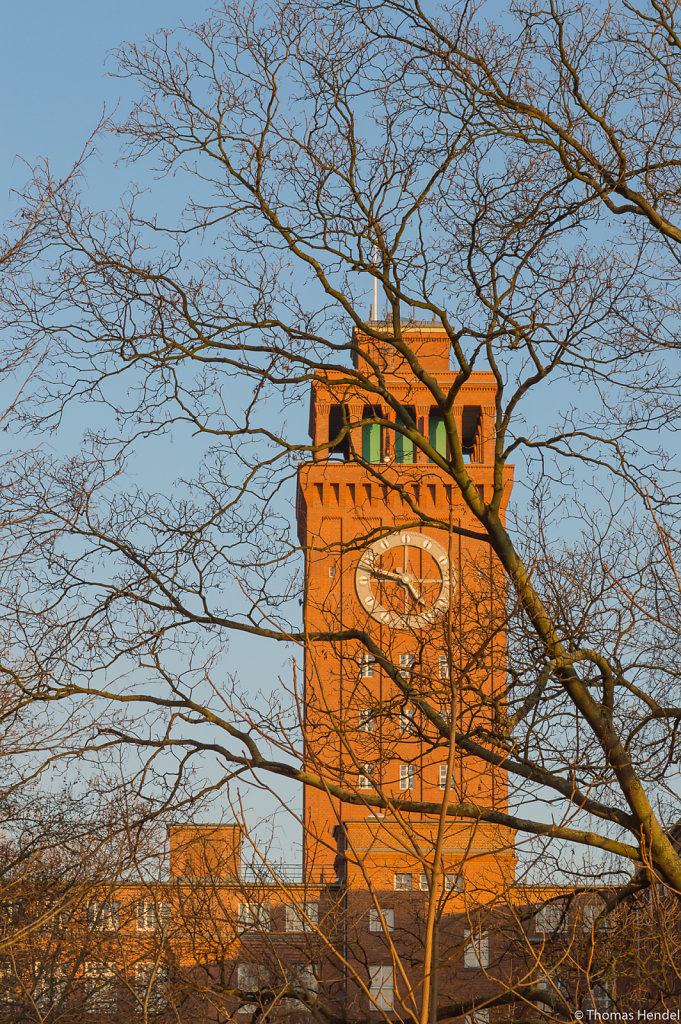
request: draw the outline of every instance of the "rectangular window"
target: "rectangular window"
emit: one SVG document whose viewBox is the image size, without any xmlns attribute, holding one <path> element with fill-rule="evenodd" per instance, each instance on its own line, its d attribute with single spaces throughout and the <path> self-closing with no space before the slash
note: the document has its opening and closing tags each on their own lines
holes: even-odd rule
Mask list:
<svg viewBox="0 0 681 1024">
<path fill-rule="evenodd" d="M 411 873 L 396 873 L 394 876 L 394 889 L 397 891 L 412 891 L 412 877 Z"/>
<path fill-rule="evenodd" d="M 87 919 L 88 925 L 91 930 L 107 932 L 117 930 L 119 926 L 119 905 L 118 901 L 107 900 L 105 901 L 92 901 L 88 904 L 87 911 Z"/>
<path fill-rule="evenodd" d="M 360 672 L 361 678 L 374 678 L 374 656 L 365 652 L 360 655 Z"/>
<path fill-rule="evenodd" d="M 402 674 L 409 676 L 413 670 L 415 665 L 415 654 L 401 654 L 399 657 L 400 669 Z"/>
<path fill-rule="evenodd" d="M 370 987 L 369 991 L 372 1002 L 371 1010 L 392 1010 L 394 1001 L 394 977 L 392 965 L 371 965 L 369 969 L 370 975 Z"/>
<path fill-rule="evenodd" d="M 359 709 L 359 731 L 365 733 L 373 733 L 374 729 L 374 712 L 370 709 Z"/>
<path fill-rule="evenodd" d="M 153 901 L 138 900 L 137 905 L 137 930 L 146 932 L 155 931 L 167 925 L 169 920 L 169 904 L 164 901 L 157 903 Z"/>
<path fill-rule="evenodd" d="M 22 906 L 20 902 L 14 901 L 0 901 L 0 929 L 4 930 L 9 927 L 16 926 L 20 918 Z"/>
<path fill-rule="evenodd" d="M 373 788 L 373 784 L 375 771 L 375 766 L 371 764 L 363 764 L 363 774 L 360 773 L 358 783 L 360 789 L 369 789 Z"/>
<path fill-rule="evenodd" d="M 447 764 L 441 764 L 439 767 L 439 788 L 443 790 L 446 788 L 447 778 Z M 454 788 L 454 776 L 452 772 L 452 776 L 450 779 L 450 788 Z"/>
<path fill-rule="evenodd" d="M 66 969 L 61 965 L 49 961 L 47 965 L 38 960 L 33 967 L 33 998 L 38 1008 L 43 1014 L 47 1014 L 51 1007 L 58 1005 L 66 992 Z M 8 1001 L 3 993 L 0 1000 Z"/>
<path fill-rule="evenodd" d="M 167 1006 L 167 993 L 169 981 L 169 968 L 165 965 L 150 962 L 146 963 L 138 963 L 135 967 L 135 994 L 137 1001 L 137 1012 L 148 1012 L 155 1013 L 162 1012 Z"/>
<path fill-rule="evenodd" d="M 316 999 L 319 987 L 318 968 L 315 963 L 304 963 L 298 964 L 294 963 L 288 966 L 288 978 L 291 990 L 297 994 L 298 998 L 285 997 L 279 1004 L 285 1012 L 302 1012 Z"/>
<path fill-rule="evenodd" d="M 115 1012 L 117 1004 L 114 967 L 111 963 L 93 962 L 85 962 L 84 969 L 88 1007 L 88 1012 Z"/>
<path fill-rule="evenodd" d="M 538 909 L 535 914 L 535 925 L 537 932 L 546 935 L 552 935 L 563 934 L 567 928 L 567 921 L 562 903 L 550 903 Z"/>
<path fill-rule="evenodd" d="M 439 678 L 442 680 L 446 680 L 450 678 L 449 663 L 449 659 L 447 655 L 440 654 L 439 659 Z"/>
<path fill-rule="evenodd" d="M 243 995 L 257 996 L 263 988 L 267 988 L 270 982 L 270 976 L 269 971 L 264 965 L 256 963 L 242 963 L 238 965 L 237 978 L 237 984 Z M 258 1008 L 255 1003 L 249 1002 L 239 1006 L 237 1012 L 255 1013 Z"/>
<path fill-rule="evenodd" d="M 489 1024 L 490 1018 L 490 1013 L 488 1008 L 482 1008 L 474 1011 L 472 1013 L 465 1016 L 464 1020 L 465 1024 Z"/>
<path fill-rule="evenodd" d="M 394 928 L 394 908 L 381 908 L 380 911 L 376 908 L 371 908 L 369 912 L 369 932 L 381 933 L 387 930 L 392 932 Z"/>
<path fill-rule="evenodd" d="M 269 902 L 260 903 L 252 902 L 243 902 L 239 904 L 238 915 L 238 922 L 242 929 L 253 930 L 268 931 L 270 928 L 270 906 Z"/>
<path fill-rule="evenodd" d="M 400 790 L 415 790 L 415 765 L 406 764 L 400 765 Z"/>
<path fill-rule="evenodd" d="M 584 1009 L 587 1013 L 589 1019 L 594 1019 L 593 1011 L 609 1011 L 613 1009 L 614 1003 L 614 986 L 612 982 L 608 980 L 603 980 L 596 982 L 592 982 L 589 992 L 584 1000 Z"/>
<path fill-rule="evenodd" d="M 408 735 L 412 735 L 416 732 L 415 719 L 415 707 L 403 707 L 400 711 L 400 730 L 402 734 Z"/>
<path fill-rule="evenodd" d="M 468 969 L 479 968 L 487 968 L 489 965 L 489 947 L 488 932 L 480 930 L 472 933 L 469 929 L 465 929 L 464 934 L 465 945 L 464 950 L 464 967 Z"/>
<path fill-rule="evenodd" d="M 305 932 L 314 931 L 318 923 L 318 903 L 305 901 L 299 905 L 291 904 L 286 906 L 286 932 Z"/>
<path fill-rule="evenodd" d="M 452 709 L 451 702 L 447 701 L 440 704 L 440 715 L 448 725 L 451 725 L 452 717 Z"/>
<path fill-rule="evenodd" d="M 428 891 L 429 888 L 427 875 L 424 873 L 419 874 L 419 887 L 421 891 Z"/>
<path fill-rule="evenodd" d="M 457 872 L 447 872 L 444 876 L 444 889 L 449 892 L 454 891 L 461 891 L 463 888 L 463 880 L 461 874 Z"/>
</svg>

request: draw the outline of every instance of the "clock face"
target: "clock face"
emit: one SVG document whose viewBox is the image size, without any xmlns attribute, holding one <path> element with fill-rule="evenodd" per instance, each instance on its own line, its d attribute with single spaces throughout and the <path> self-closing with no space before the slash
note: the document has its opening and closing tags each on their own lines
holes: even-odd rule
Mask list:
<svg viewBox="0 0 681 1024">
<path fill-rule="evenodd" d="M 439 543 L 426 535 L 406 531 L 374 542 L 364 550 L 357 566 L 355 577 L 356 592 L 362 607 L 376 620 L 395 629 L 425 629 L 443 616 L 449 606 L 450 568 L 447 552 Z"/>
</svg>

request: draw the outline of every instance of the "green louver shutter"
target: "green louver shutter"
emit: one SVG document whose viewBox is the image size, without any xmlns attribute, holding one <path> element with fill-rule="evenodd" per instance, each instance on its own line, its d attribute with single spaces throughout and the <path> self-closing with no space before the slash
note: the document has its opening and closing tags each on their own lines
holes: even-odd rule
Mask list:
<svg viewBox="0 0 681 1024">
<path fill-rule="evenodd" d="M 446 434 L 444 421 L 440 412 L 429 416 L 429 441 L 431 445 L 441 456 L 446 457 Z"/>
<path fill-rule="evenodd" d="M 380 449 L 381 429 L 379 424 L 365 424 L 362 428 L 362 458 L 369 463 L 380 463 Z"/>
</svg>

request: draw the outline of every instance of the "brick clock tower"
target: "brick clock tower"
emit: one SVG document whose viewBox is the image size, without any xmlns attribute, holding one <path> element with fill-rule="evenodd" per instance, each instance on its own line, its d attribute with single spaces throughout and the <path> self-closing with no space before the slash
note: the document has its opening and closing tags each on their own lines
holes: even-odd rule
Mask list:
<svg viewBox="0 0 681 1024">
<path fill-rule="evenodd" d="M 374 416 L 396 423 L 396 415 L 378 395 L 378 375 L 438 453 L 446 454 L 445 427 L 430 394 L 395 350 L 355 333 L 355 367 L 366 377 L 361 389 L 352 374 L 319 372 L 311 390 L 310 433 L 319 455 L 300 468 L 297 501 L 298 533 L 306 558 L 304 630 L 334 634 L 332 639 L 307 644 L 305 655 L 304 732 L 306 770 L 326 781 L 326 789 L 304 786 L 304 860 L 308 877 L 332 880 L 340 863 L 347 876 L 354 864 L 355 885 L 392 888 L 400 878 L 423 887 L 439 821 L 433 810 L 449 792 L 451 802 L 507 810 L 507 785 L 504 771 L 451 745 L 413 701 L 424 701 L 438 714 L 480 742 L 480 726 L 499 710 L 494 701 L 504 688 L 503 600 L 489 546 L 474 537 L 480 528 L 446 475 L 397 430 L 366 421 Z M 459 888 L 465 871 L 469 884 L 499 886 L 513 877 L 515 858 L 507 835 L 473 818 L 450 820 L 440 838 L 442 870 L 456 873 Z M 495 383 L 492 373 L 472 373 L 457 395 L 454 412 L 470 479 L 485 498 L 492 495 Z M 405 341 L 446 393 L 456 376 L 449 368 L 449 338 L 437 324 L 413 322 L 403 326 Z M 401 688 L 356 634 L 367 633 L 400 673 Z M 510 493 L 513 472 L 505 469 L 503 507 Z M 374 806 L 379 794 L 392 802 L 387 812 Z M 433 807 L 404 814 L 413 800 Z M 340 790 L 352 792 L 352 800 L 341 801 Z M 365 423 L 344 432 L 344 424 Z"/>
</svg>

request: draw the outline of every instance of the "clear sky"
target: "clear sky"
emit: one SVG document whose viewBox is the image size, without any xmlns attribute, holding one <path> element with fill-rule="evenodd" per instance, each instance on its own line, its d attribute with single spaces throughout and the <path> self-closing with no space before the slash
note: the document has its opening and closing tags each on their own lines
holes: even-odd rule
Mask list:
<svg viewBox="0 0 681 1024">
<path fill-rule="evenodd" d="M 99 118 L 105 104 L 111 110 L 120 99 L 125 102 L 125 83 L 108 76 L 108 53 L 120 43 L 139 39 L 161 27 L 173 26 L 183 19 L 193 21 L 204 12 L 204 5 L 185 0 L 117 0 L 113 3 L 96 0 L 31 0 L 25 3 L 5 0 L 0 21 L 0 88 L 3 101 L 0 110 L 3 143 L 0 153 L 0 194 L 2 221 L 13 205 L 9 191 L 27 179 L 21 158 L 31 162 L 47 156 L 58 173 L 70 167 Z"/>
<path fill-rule="evenodd" d="M 33 0 L 27 3 L 5 0 L 0 23 L 0 85 L 3 101 L 0 110 L 3 143 L 0 153 L 0 224 L 10 217 L 16 205 L 11 189 L 21 188 L 29 176 L 25 164 L 48 158 L 55 174 L 63 174 L 70 169 L 104 111 L 112 112 L 117 104 L 125 112 L 133 91 L 126 82 L 110 77 L 110 52 L 122 43 L 140 40 L 161 28 L 200 20 L 209 5 L 188 0 L 58 0 Z M 252 692 L 273 687 L 289 659 L 280 646 L 267 647 L 240 637 L 230 647 L 230 667 L 239 675 L 244 686 Z M 105 140 L 98 145 L 99 154 L 87 167 L 88 182 L 97 184 L 95 203 L 106 202 L 107 188 L 114 204 L 130 172 L 114 170 L 115 140 Z M 65 448 L 77 441 L 75 433 L 63 432 L 49 443 Z M 294 804 L 299 796 L 298 787 L 290 787 L 285 797 Z M 257 808 L 263 812 L 270 806 L 260 793 Z M 140 471 L 132 469 L 133 480 Z"/>
</svg>

